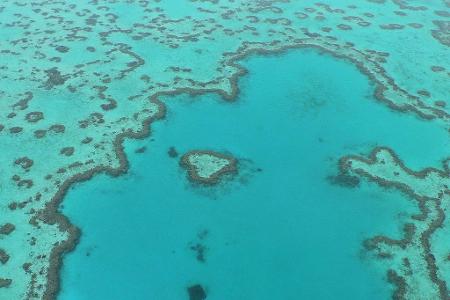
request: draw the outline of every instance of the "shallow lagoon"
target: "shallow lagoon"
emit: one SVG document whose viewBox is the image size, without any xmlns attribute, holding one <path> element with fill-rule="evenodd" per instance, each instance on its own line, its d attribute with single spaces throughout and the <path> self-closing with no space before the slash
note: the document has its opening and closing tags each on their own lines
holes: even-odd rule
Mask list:
<svg viewBox="0 0 450 300">
<path fill-rule="evenodd" d="M 445 157 L 448 144 L 445 130 L 435 123 L 422 121 L 413 116 L 392 111 L 376 101 L 372 95 L 374 88 L 352 64 L 311 50 L 295 50 L 283 55 L 251 58 L 244 62 L 250 73 L 239 81 L 241 92 L 236 102 L 228 104 L 215 95 L 192 97 L 185 95 L 164 98 L 168 111 L 166 119 L 152 125 L 152 137 L 141 141 L 129 141 L 125 144 L 131 167 L 127 175 L 117 178 L 101 175 L 86 183 L 77 185 L 67 194 L 62 211 L 83 233 L 77 249 L 65 257 L 62 273 L 62 289 L 59 299 L 188 299 L 186 287 L 198 283 L 205 287 L 210 299 L 389 299 L 392 291 L 385 279 L 384 270 L 364 254 L 361 242 L 377 233 L 399 238 L 402 222 L 417 211 L 412 202 L 400 193 L 363 182 L 356 189 L 332 185 L 326 177 L 337 174 L 337 159 L 348 154 L 368 154 L 375 145 L 386 145 L 393 149 L 412 167 L 438 166 L 437 158 Z M 166 153 L 172 145 L 182 154 L 192 149 L 209 149 L 229 152 L 241 161 L 240 174 L 214 188 L 203 188 L 191 184 L 176 160 Z M 191 247 L 199 244 L 205 247 L 205 261 L 200 263 Z M 142 145 L 148 148 L 142 155 L 133 152 Z"/>
</svg>

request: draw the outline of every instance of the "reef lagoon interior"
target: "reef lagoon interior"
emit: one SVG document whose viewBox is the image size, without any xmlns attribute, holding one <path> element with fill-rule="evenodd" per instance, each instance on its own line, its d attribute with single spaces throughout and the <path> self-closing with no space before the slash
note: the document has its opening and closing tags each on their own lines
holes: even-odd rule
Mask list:
<svg viewBox="0 0 450 300">
<path fill-rule="evenodd" d="M 0 150 L 0 300 L 39 299 L 77 300 L 124 299 L 193 300 L 252 299 L 449 299 L 450 277 L 450 128 L 449 124 L 450 68 L 450 5 L 449 1 L 347 0 L 316 2 L 280 0 L 48 1 L 36 2 L 0 0 Z"/>
</svg>

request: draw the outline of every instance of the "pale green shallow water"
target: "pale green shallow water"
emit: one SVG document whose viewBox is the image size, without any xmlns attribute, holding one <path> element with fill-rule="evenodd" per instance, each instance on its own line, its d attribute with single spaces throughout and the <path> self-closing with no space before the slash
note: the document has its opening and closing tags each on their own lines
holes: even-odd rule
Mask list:
<svg viewBox="0 0 450 300">
<path fill-rule="evenodd" d="M 384 270 L 366 256 L 361 241 L 379 233 L 400 238 L 399 227 L 412 214 L 417 212 L 411 200 L 396 191 L 384 190 L 376 185 L 363 183 L 358 188 L 346 188 L 330 184 L 326 177 L 337 173 L 337 159 L 346 154 L 366 154 L 376 145 L 390 145 L 412 166 L 419 167 L 437 164 L 432 158 L 443 156 L 448 145 L 447 137 L 443 129 L 409 115 L 394 112 L 378 104 L 372 96 L 373 88 L 365 77 L 352 65 L 314 51 L 292 51 L 285 55 L 253 58 L 245 62 L 250 74 L 239 81 L 242 92 L 235 103 L 225 103 L 216 95 L 166 97 L 168 111 L 166 120 L 155 122 L 151 139 L 126 142 L 126 150 L 131 166 L 128 174 L 120 178 L 100 176 L 71 190 L 66 199 L 62 212 L 84 232 L 76 250 L 65 258 L 60 299 L 188 299 L 186 287 L 199 283 L 207 289 L 209 299 L 389 299 L 393 288 L 386 282 Z M 167 151 L 172 145 L 181 153 L 194 149 L 210 149 L 230 152 L 241 161 L 240 175 L 214 188 L 195 187 L 188 182 L 176 159 L 168 157 Z M 206 262 L 198 262 L 190 246 L 201 242 L 206 248 Z M 135 154 L 134 150 L 144 145 L 149 149 L 143 154 Z M 209 231 L 203 241 L 196 235 L 205 230 Z"/>
<path fill-rule="evenodd" d="M 450 264 L 449 220 L 450 173 L 440 162 L 450 155 L 450 59 L 449 2 L 440 0 L 328 1 L 324 4 L 307 1 L 201 0 L 121 0 L 99 1 L 52 0 L 46 1 L 0 0 L 0 225 L 13 224 L 14 232 L 0 235 L 0 300 L 109 299 L 188 299 L 186 287 L 200 283 L 211 299 L 383 299 L 391 297 L 395 287 L 385 281 L 388 268 L 399 276 L 399 299 L 447 299 Z M 370 167 L 366 161 L 357 163 L 369 173 L 355 173 L 361 181 L 358 188 L 340 187 L 326 178 L 338 174 L 338 160 L 350 154 L 366 158 L 378 146 L 388 147 L 414 172 L 431 166 L 443 170 L 437 178 L 392 176 L 396 163 Z M 190 184 L 179 162 L 180 156 L 193 150 L 214 150 L 239 160 L 239 174 L 210 189 Z M 118 178 L 95 174 L 91 181 L 78 184 L 65 197 L 64 190 L 93 170 L 107 169 L 118 171 L 128 169 L 115 141 L 118 134 L 134 132 L 143 137 L 148 119 L 162 116 L 162 107 L 149 100 L 156 97 L 168 105 L 165 119 L 152 122 L 152 135 L 143 140 L 125 140 L 125 155 L 131 164 L 128 174 Z M 380 261 L 375 252 L 363 249 L 362 241 L 379 234 L 400 239 L 402 226 L 411 222 L 416 225 L 415 239 L 403 247 L 388 247 L 389 257 Z M 398 191 L 406 188 L 417 196 L 434 195 L 422 205 L 422 213 L 430 212 L 421 220 L 410 218 L 419 211 L 418 202 Z M 220 91 L 226 99 L 210 93 L 195 97 L 184 95 L 161 97 L 181 91 Z M 198 262 L 190 247 L 199 243 L 207 248 L 204 263 Z M 263 53 L 292 47 L 304 49 L 267 57 Z M 398 188 L 385 190 L 378 184 L 391 178 Z M 179 152 L 179 158 L 170 158 L 166 153 L 172 145 Z M 75 248 L 78 236 L 70 222 L 82 229 L 79 245 Z M 226 102 L 236 96 L 234 79 L 239 78 L 239 92 L 233 102 Z M 148 150 L 141 155 L 133 152 L 144 145 Z M 240 61 L 250 72 L 242 77 Z M 378 183 L 366 181 L 377 173 Z M 425 231 L 432 235 L 426 239 L 419 238 Z M 320 54 L 318 48 L 337 57 Z M 204 240 L 197 235 L 207 229 Z M 30 113 L 43 119 L 30 120 Z M 60 257 L 65 264 L 60 274 Z M 378 99 L 372 95 L 378 86 Z"/>
</svg>

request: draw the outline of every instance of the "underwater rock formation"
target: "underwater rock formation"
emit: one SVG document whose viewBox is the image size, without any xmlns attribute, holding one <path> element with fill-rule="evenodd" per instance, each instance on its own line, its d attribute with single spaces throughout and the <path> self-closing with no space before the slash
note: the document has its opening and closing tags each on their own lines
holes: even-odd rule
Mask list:
<svg viewBox="0 0 450 300">
<path fill-rule="evenodd" d="M 188 171 L 188 177 L 191 182 L 210 185 L 217 184 L 223 175 L 237 173 L 237 163 L 236 159 L 228 155 L 217 152 L 205 150 L 193 150 L 181 156 L 180 165 Z"/>
</svg>

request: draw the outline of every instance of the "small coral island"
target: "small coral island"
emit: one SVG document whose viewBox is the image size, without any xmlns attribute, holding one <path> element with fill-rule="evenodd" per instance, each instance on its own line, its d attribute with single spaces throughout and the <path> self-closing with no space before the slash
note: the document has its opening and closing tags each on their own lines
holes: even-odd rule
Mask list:
<svg viewBox="0 0 450 300">
<path fill-rule="evenodd" d="M 180 165 L 188 171 L 188 178 L 191 182 L 209 185 L 217 184 L 224 175 L 237 173 L 237 160 L 231 156 L 225 154 L 207 150 L 194 150 L 188 152 L 181 157 Z"/>
</svg>

